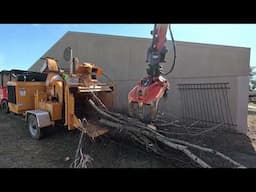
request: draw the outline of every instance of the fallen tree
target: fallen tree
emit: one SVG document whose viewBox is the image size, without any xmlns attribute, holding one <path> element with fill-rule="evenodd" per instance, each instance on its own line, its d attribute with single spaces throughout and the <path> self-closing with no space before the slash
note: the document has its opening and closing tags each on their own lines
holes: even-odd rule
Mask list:
<svg viewBox="0 0 256 192">
<path fill-rule="evenodd" d="M 102 124 L 113 129 L 120 130 L 125 130 L 137 141 L 141 144 L 143 144 L 148 148 L 150 148 L 153 152 L 157 153 L 158 149 L 154 146 L 155 144 L 151 141 L 156 140 L 161 143 L 168 147 L 179 151 L 183 153 L 193 161 L 201 167 L 208 168 L 213 167 L 210 165 L 191 151 L 191 149 L 198 150 L 198 151 L 210 153 L 216 156 L 238 168 L 246 168 L 244 166 L 225 155 L 215 150 L 190 143 L 189 142 L 167 136 L 162 134 L 157 130 L 157 126 L 151 125 L 147 125 L 143 123 L 136 119 L 128 117 L 124 115 L 118 113 L 114 113 L 109 111 L 104 107 L 100 107 L 95 104 L 93 100 L 90 99 L 89 102 L 93 108 L 97 111 L 101 119 L 98 121 Z M 218 127 L 217 125 L 214 129 Z"/>
</svg>

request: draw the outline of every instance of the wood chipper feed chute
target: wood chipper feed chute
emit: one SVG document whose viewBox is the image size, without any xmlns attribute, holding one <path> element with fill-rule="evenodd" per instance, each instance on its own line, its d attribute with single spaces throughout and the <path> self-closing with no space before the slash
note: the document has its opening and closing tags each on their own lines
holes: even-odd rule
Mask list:
<svg viewBox="0 0 256 192">
<path fill-rule="evenodd" d="M 89 99 L 93 99 L 99 102 L 104 105 L 106 104 L 108 107 L 112 107 L 113 101 L 112 95 L 113 87 L 105 83 L 100 82 L 96 79 L 102 74 L 102 69 L 98 67 L 93 64 L 87 63 L 77 64 L 77 68 L 75 74 L 71 74 L 66 80 L 65 97 L 65 111 L 66 117 L 65 123 L 68 127 L 69 130 L 76 128 L 84 132 L 89 136 L 93 138 L 105 134 L 109 130 L 97 125 L 98 117 L 93 108 L 88 104 Z"/>
<path fill-rule="evenodd" d="M 84 132 L 89 136 L 93 138 L 97 137 L 104 134 L 108 132 L 108 129 L 105 128 L 101 126 L 101 127 L 97 125 L 98 117 L 94 110 L 90 105 L 88 101 L 90 100 L 88 99 L 94 99 L 95 101 L 94 97 L 99 94 L 95 93 L 92 89 L 90 92 L 81 92 L 77 91 L 80 89 L 76 89 L 73 87 L 65 89 L 68 91 L 66 101 L 67 101 L 66 114 L 66 121 L 69 130 L 76 128 Z M 101 95 L 110 94 L 108 93 L 101 92 L 100 96 Z M 101 99 L 102 102 L 104 102 L 104 99 Z"/>
</svg>

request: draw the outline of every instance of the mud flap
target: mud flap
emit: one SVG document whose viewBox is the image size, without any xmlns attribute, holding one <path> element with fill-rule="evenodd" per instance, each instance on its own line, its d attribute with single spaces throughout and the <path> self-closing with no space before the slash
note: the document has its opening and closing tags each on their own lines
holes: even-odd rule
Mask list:
<svg viewBox="0 0 256 192">
<path fill-rule="evenodd" d="M 52 125 L 52 123 L 50 119 L 50 116 L 48 111 L 38 110 L 28 110 L 30 111 L 26 111 L 25 116 L 25 121 L 27 122 L 29 115 L 33 114 L 36 118 L 39 129 L 40 128 L 48 127 L 48 126 Z"/>
</svg>

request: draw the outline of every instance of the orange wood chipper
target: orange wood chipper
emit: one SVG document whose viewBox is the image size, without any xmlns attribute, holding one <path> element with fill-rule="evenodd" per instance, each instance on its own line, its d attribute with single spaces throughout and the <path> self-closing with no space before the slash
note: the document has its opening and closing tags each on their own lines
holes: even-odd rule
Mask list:
<svg viewBox="0 0 256 192">
<path fill-rule="evenodd" d="M 93 111 L 88 103 L 89 99 L 96 95 L 107 107 L 111 107 L 113 99 L 112 95 L 113 91 L 113 86 L 106 83 L 99 82 L 98 79 L 102 74 L 102 69 L 90 63 L 76 63 L 75 69 L 74 73 L 64 74 L 62 70 L 60 70 L 55 59 L 47 57 L 48 58 L 44 58 L 44 63 L 40 71 L 47 76 L 46 77 L 45 81 L 11 81 L 7 82 L 9 103 L 8 104 L 10 111 L 16 114 L 21 114 L 25 115 L 26 125 L 33 139 L 40 139 L 43 135 L 45 127 L 52 127 L 58 124 L 66 126 L 68 130 L 77 129 L 87 133 L 91 137 L 96 137 L 105 133 L 109 130 L 99 127 L 94 122 L 96 117 L 93 113 Z"/>
</svg>

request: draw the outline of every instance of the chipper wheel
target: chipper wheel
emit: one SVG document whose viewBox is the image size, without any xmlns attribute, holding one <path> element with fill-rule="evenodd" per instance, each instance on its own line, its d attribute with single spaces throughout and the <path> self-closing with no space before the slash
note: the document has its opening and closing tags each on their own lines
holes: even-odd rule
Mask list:
<svg viewBox="0 0 256 192">
<path fill-rule="evenodd" d="M 29 115 L 27 122 L 27 127 L 29 130 L 30 134 L 33 139 L 37 139 L 38 140 L 42 138 L 43 134 L 42 129 L 39 128 L 38 125 L 36 117 L 33 115 Z"/>
<path fill-rule="evenodd" d="M 6 100 L 4 100 L 1 104 L 1 110 L 5 113 L 9 113 L 8 101 Z"/>
</svg>

